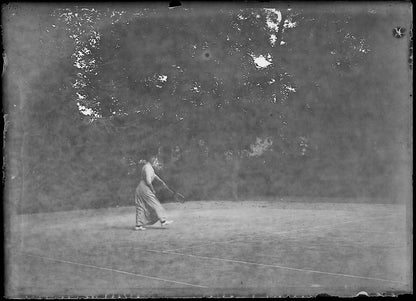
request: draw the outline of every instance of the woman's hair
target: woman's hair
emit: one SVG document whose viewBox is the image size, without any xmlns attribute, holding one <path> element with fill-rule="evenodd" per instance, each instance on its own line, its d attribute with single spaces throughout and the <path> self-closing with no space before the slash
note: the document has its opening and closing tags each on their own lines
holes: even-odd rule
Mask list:
<svg viewBox="0 0 416 301">
<path fill-rule="evenodd" d="M 150 161 L 152 157 L 156 157 L 158 153 L 158 148 L 156 147 L 150 147 L 145 149 L 139 153 L 139 161 L 140 159 L 143 160 Z"/>
</svg>

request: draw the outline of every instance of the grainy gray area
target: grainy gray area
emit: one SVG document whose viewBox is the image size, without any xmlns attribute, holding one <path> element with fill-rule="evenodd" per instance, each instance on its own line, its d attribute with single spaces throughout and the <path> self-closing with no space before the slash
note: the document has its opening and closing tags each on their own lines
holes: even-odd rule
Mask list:
<svg viewBox="0 0 416 301">
<path fill-rule="evenodd" d="M 37 296 L 127 294 L 146 296 L 257 295 L 266 296 L 331 294 L 352 296 L 362 291 L 373 294 L 413 293 L 412 256 L 412 87 L 411 4 L 403 2 L 351 3 L 302 3 L 293 2 L 200 4 L 183 2 L 180 7 L 168 8 L 168 3 L 126 4 L 97 3 L 59 4 L 10 3 L 2 6 L 4 141 L 4 195 L 6 254 L 6 296 Z M 143 161 L 153 154 L 158 175 L 189 201 L 180 205 L 163 186 L 155 184 L 156 194 L 175 224 L 162 230 L 156 225 L 142 232 L 134 232 L 134 197 Z"/>
</svg>

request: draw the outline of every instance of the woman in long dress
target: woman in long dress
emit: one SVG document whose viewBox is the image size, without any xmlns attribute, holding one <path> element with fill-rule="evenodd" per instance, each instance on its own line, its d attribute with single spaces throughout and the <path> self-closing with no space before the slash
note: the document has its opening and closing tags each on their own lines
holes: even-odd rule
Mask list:
<svg viewBox="0 0 416 301">
<path fill-rule="evenodd" d="M 146 162 L 142 169 L 141 174 L 141 179 L 139 184 L 135 192 L 136 216 L 136 230 L 146 230 L 145 226 L 154 224 L 160 220 L 161 225 L 165 226 L 173 222 L 166 219 L 166 212 L 165 210 L 157 198 L 152 183 L 155 179 L 159 181 L 163 186 L 167 187 L 165 183 L 156 174 L 152 165 L 156 162 L 154 156 L 148 161 Z"/>
</svg>

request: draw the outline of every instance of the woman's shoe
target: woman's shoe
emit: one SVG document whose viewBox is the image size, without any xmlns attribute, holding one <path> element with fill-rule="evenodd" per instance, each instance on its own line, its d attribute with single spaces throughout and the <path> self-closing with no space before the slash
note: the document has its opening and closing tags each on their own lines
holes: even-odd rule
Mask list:
<svg viewBox="0 0 416 301">
<path fill-rule="evenodd" d="M 170 220 L 163 220 L 165 221 L 161 221 L 161 225 L 164 226 L 166 226 L 174 222 Z"/>
<path fill-rule="evenodd" d="M 135 226 L 135 230 L 145 230 L 147 229 L 142 226 Z"/>
</svg>

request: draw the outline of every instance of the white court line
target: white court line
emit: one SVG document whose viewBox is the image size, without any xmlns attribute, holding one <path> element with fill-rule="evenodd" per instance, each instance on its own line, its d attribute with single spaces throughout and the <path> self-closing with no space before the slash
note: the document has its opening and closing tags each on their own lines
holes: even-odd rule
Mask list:
<svg viewBox="0 0 416 301">
<path fill-rule="evenodd" d="M 294 268 L 283 266 L 277 265 L 263 264 L 254 262 L 250 262 L 238 260 L 227 259 L 212 257 L 203 256 L 174 252 L 161 251 L 153 250 L 147 250 L 145 251 L 157 253 L 172 254 L 183 256 L 199 258 L 218 261 L 235 263 L 242 264 L 259 266 L 266 267 L 295 271 L 313 273 L 328 275 L 362 279 L 379 281 L 397 283 L 404 284 L 408 283 L 400 281 L 385 279 L 378 278 L 359 276 L 355 275 L 327 272 L 320 271 L 307 269 Z"/>
<path fill-rule="evenodd" d="M 46 260 L 69 264 L 85 267 L 114 272 L 118 273 L 123 274 L 139 277 L 155 280 L 172 283 L 178 284 L 195 287 L 206 288 L 208 287 L 206 286 L 198 285 L 189 283 L 171 280 L 155 277 L 134 273 L 108 268 L 85 264 L 69 261 L 56 259 L 48 257 L 30 254 L 22 252 L 21 254 L 27 256 L 31 257 L 40 258 Z"/>
<path fill-rule="evenodd" d="M 227 243 L 242 241 L 246 241 L 247 237 L 245 238 L 239 238 L 223 241 L 219 241 L 190 246 L 179 248 L 167 250 L 163 250 L 167 252 L 175 251 L 184 250 L 196 247 L 206 246 L 214 244 Z M 330 223 L 332 224 L 321 225 L 313 227 L 307 227 L 290 230 L 277 232 L 273 233 L 273 235 L 277 235 L 289 233 L 296 232 L 304 230 L 318 230 L 322 228 L 326 228 L 330 226 L 334 226 L 336 224 Z M 364 220 L 358 220 L 342 222 L 337 223 L 336 225 L 352 223 L 370 220 L 377 219 L 385 218 L 391 216 L 379 216 L 381 217 L 368 218 Z M 253 240 L 250 242 L 259 241 L 257 240 Z M 262 238 L 261 241 L 263 240 Z"/>
<path fill-rule="evenodd" d="M 363 230 L 354 230 L 354 229 L 351 231 L 356 232 L 369 233 L 386 234 L 396 234 L 405 233 L 406 230 L 400 231 L 379 231 Z"/>
</svg>

